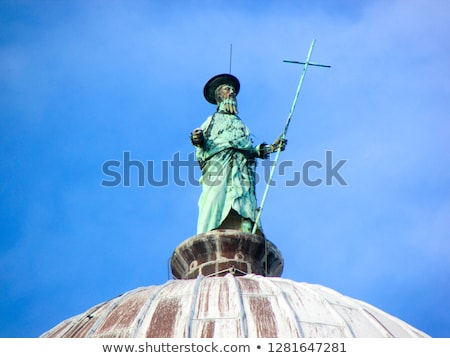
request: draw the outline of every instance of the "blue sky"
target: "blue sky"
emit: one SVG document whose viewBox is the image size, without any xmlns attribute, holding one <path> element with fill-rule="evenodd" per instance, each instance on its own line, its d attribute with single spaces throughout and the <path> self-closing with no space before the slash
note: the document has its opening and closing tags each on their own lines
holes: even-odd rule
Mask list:
<svg viewBox="0 0 450 358">
<path fill-rule="evenodd" d="M 233 46 L 232 73 L 242 81 L 238 98 L 240 115 L 254 135 L 255 144 L 273 140 L 284 128 L 302 67 L 281 62 L 285 59 L 304 61 L 312 38 L 317 40 L 311 61 L 333 65 L 330 69 L 309 68 L 288 134 L 288 146 L 279 159 L 287 162 L 286 172 L 275 174 L 276 186 L 271 188 L 262 217 L 265 234 L 284 254 L 285 266 L 282 278 L 320 284 L 371 304 L 436 337 L 450 337 L 450 155 L 450 83 L 450 2 L 442 0 L 298 1 L 0 1 L 0 123 L 1 146 L 0 337 L 36 337 L 63 320 L 136 287 L 162 284 L 168 280 L 168 259 L 177 245 L 195 233 L 200 187 L 186 181 L 188 168 L 180 168 L 184 185 L 175 179 L 173 164 L 166 170 L 168 185 L 139 185 L 137 167 L 131 169 L 130 186 L 101 186 L 112 178 L 101 171 L 104 163 L 113 159 L 122 163 L 125 156 L 154 166 L 153 178 L 163 178 L 165 165 L 177 157 L 186 161 L 193 150 L 188 137 L 191 130 L 200 125 L 215 108 L 203 99 L 203 84 L 215 74 L 229 72 L 229 50 Z M 339 173 L 349 185 L 340 185 L 334 178 L 331 185 L 285 185 L 311 160 L 325 164 L 327 150 L 332 152 L 333 164 L 346 160 Z M 326 178 L 324 168 L 310 169 L 310 179 Z M 259 181 L 256 194 L 261 198 L 265 182 Z"/>
</svg>

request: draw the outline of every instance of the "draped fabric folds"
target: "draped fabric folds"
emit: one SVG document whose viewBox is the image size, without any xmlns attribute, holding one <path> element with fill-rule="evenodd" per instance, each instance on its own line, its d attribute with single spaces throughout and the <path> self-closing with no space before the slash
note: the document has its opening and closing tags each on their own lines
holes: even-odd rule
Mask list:
<svg viewBox="0 0 450 358">
<path fill-rule="evenodd" d="M 199 210 L 197 233 L 203 233 L 218 228 L 233 208 L 241 217 L 255 221 L 256 215 L 255 176 L 256 158 L 259 148 L 253 146 L 249 130 L 238 116 L 224 113 L 215 113 L 204 122 L 201 127 L 204 133 L 205 141 L 201 147 L 197 147 L 196 156 L 202 168 L 202 176 L 200 180 L 202 187 L 202 193 L 198 202 Z"/>
</svg>

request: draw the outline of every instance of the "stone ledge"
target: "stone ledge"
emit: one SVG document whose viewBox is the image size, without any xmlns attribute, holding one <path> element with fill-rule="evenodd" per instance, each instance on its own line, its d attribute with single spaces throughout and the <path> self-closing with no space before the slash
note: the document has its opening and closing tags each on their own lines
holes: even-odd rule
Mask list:
<svg viewBox="0 0 450 358">
<path fill-rule="evenodd" d="M 281 254 L 275 245 L 261 236 L 236 230 L 224 229 L 218 229 L 190 237 L 179 245 L 173 253 L 170 261 L 172 274 L 175 279 L 193 279 L 199 276 L 223 276 L 230 272 L 236 275 L 254 274 L 271 277 L 280 277 L 283 269 L 283 259 Z"/>
</svg>

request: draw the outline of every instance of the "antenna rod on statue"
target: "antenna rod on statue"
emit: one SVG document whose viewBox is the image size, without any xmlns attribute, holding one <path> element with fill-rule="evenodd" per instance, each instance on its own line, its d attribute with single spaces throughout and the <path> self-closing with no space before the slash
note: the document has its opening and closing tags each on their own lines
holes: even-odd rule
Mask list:
<svg viewBox="0 0 450 358">
<path fill-rule="evenodd" d="M 286 140 L 286 136 L 299 95 L 308 66 L 332 67 L 328 65 L 324 65 L 316 64 L 309 62 L 315 43 L 315 39 L 313 39 L 308 52 L 307 58 L 305 62 L 294 61 L 290 61 L 284 60 L 283 62 L 302 64 L 304 65 L 303 69 L 296 92 L 293 103 L 290 110 L 284 129 L 282 133 L 279 138 L 280 142 Z M 258 226 L 268 192 L 275 170 L 281 150 L 281 146 L 278 146 L 275 159 L 272 167 L 270 173 L 269 179 L 266 186 L 257 215 L 253 228 L 252 233 L 255 234 Z"/>
<path fill-rule="evenodd" d="M 232 58 L 232 44 L 230 44 L 230 49 L 229 64 L 229 74 L 231 74 Z"/>
</svg>

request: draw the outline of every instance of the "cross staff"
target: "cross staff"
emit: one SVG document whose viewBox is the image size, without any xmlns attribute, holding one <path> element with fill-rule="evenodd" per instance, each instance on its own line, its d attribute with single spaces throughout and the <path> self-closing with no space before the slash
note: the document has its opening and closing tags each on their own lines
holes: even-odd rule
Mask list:
<svg viewBox="0 0 450 358">
<path fill-rule="evenodd" d="M 283 62 L 289 63 L 302 64 L 304 65 L 293 103 L 290 110 L 283 132 L 279 138 L 283 142 L 286 138 L 287 131 L 297 102 L 300 91 L 305 75 L 308 66 L 328 67 L 326 68 L 332 67 L 328 65 L 316 64 L 310 62 L 310 58 L 315 44 L 315 39 L 313 39 L 305 62 L 293 61 L 284 60 Z M 270 176 L 263 195 L 261 202 L 253 228 L 252 233 L 255 235 L 257 228 L 267 195 L 277 163 L 281 150 L 281 146 L 278 146 L 274 163 L 271 169 Z"/>
</svg>

